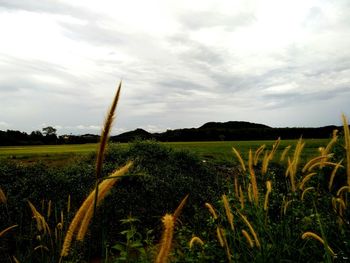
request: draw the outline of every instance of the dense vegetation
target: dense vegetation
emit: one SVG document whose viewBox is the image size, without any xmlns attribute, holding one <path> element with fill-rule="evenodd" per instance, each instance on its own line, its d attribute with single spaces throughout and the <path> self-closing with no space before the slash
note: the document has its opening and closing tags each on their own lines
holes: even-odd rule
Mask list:
<svg viewBox="0 0 350 263">
<path fill-rule="evenodd" d="M 198 158 L 189 152 L 177 151 L 153 142 L 138 142 L 127 148 L 122 148 L 117 145 L 111 145 L 105 157 L 103 177 L 110 173 L 129 159 L 134 160 L 134 165 L 128 176 L 124 177 L 108 197 L 99 211 L 98 217 L 103 219 L 97 223 L 103 227 L 93 226 L 106 233 L 105 240 L 109 244 L 115 243 L 120 236 L 119 232 L 123 229 L 120 220 L 130 216 L 138 218 L 142 223 L 141 234 L 147 234 L 147 230 L 158 229 L 160 219 L 165 212 L 171 212 L 178 204 L 184 196 L 190 193 L 190 197 L 183 211 L 182 220 L 196 228 L 204 228 L 200 218 L 205 216 L 207 212 L 202 209 L 205 202 L 215 200 L 223 188 L 222 178 L 215 174 L 213 168 L 203 164 Z M 22 262 L 29 262 L 39 258 L 40 253 L 31 253 L 41 243 L 32 239 L 41 232 L 33 229 L 35 222 L 31 218 L 28 201 L 34 204 L 42 214 L 47 215 L 48 203 L 51 204 L 51 216 L 46 218 L 49 226 L 55 228 L 55 224 L 60 221 L 61 212 L 63 211 L 65 228 L 75 212 L 66 213 L 68 196 L 70 199 L 70 206 L 73 211 L 80 205 L 88 193 L 94 186 L 95 173 L 93 168 L 96 156 L 92 155 L 87 158 L 62 168 L 54 168 L 38 163 L 31 166 L 22 166 L 12 162 L 4 161 L 0 164 L 0 184 L 7 197 L 6 205 L 1 206 L 0 230 L 10 225 L 18 224 L 22 227 L 16 231 L 16 236 L 9 235 L 1 239 L 3 256 L 7 258 L 13 254 Z M 98 241 L 91 248 L 91 253 L 95 253 L 102 241 Z M 152 237 L 159 237 L 156 233 Z M 58 253 L 59 248 L 55 248 Z"/>
<path fill-rule="evenodd" d="M 316 128 L 272 128 L 265 125 L 246 122 L 231 121 L 223 123 L 213 122 L 209 122 L 198 128 L 168 130 L 162 133 L 150 133 L 142 129 L 137 129 L 133 131 L 126 132 L 116 136 L 111 136 L 111 141 L 118 142 L 130 142 L 137 139 L 148 140 L 155 140 L 163 142 L 178 142 L 201 141 L 228 141 L 251 140 L 274 140 L 279 137 L 283 139 L 298 139 L 301 135 L 305 138 L 328 138 L 334 129 L 339 129 L 342 127 L 328 126 Z M 23 132 L 11 130 L 0 131 L 0 145 L 36 145 L 59 144 L 71 144 L 94 143 L 99 142 L 100 136 L 91 134 L 77 135 L 65 135 L 57 136 L 55 132 L 48 132 L 34 131 L 29 134 Z M 49 128 L 55 129 L 51 127 L 45 127 Z"/>
<path fill-rule="evenodd" d="M 198 128 L 168 130 L 162 133 L 149 133 L 145 130 L 139 129 L 111 137 L 111 140 L 117 142 L 129 142 L 138 139 L 146 139 L 144 140 L 152 139 L 164 142 L 176 142 L 199 141 L 227 141 L 250 140 L 274 140 L 279 137 L 283 139 L 298 139 L 301 135 L 304 138 L 328 138 L 334 129 L 338 129 L 341 127 L 332 126 L 328 126 L 316 128 L 272 128 L 265 125 L 246 122 L 236 122 L 233 121 L 224 123 L 210 122 Z"/>
<path fill-rule="evenodd" d="M 248 262 L 279 262 L 284 260 L 298 262 L 311 262 L 327 260 L 342 262 L 350 255 L 350 250 L 346 240 L 350 234 L 347 205 L 347 180 L 345 167 L 332 165 L 347 156 L 342 141 L 333 139 L 329 145 L 321 149 L 320 156 L 313 160 L 303 172 L 307 160 L 296 161 L 302 142 L 289 150 L 281 164 L 271 164 L 278 146 L 278 142 L 270 149 L 255 149 L 248 162 L 243 159 L 243 166 L 213 166 L 209 163 L 204 163 L 190 152 L 176 151 L 154 142 L 136 142 L 129 148 L 111 145 L 104 159 L 103 178 L 129 160 L 134 160 L 133 168 L 117 184 L 97 211 L 96 218 L 83 242 L 74 242 L 67 258 L 70 262 L 81 262 L 96 256 L 103 257 L 109 262 L 152 262 L 157 254 L 161 230 L 160 220 L 165 213 L 172 213 L 184 197 L 190 194 L 180 216 L 181 223 L 177 225 L 172 246 L 171 262 L 223 262 L 227 261 Z M 22 166 L 8 161 L 0 163 L 0 184 L 7 200 L 1 206 L 1 229 L 14 225 L 19 226 L 0 236 L 1 256 L 9 262 L 15 257 L 20 262 L 58 262 L 64 236 L 77 209 L 94 185 L 95 176 L 94 167 L 96 156 L 90 154 L 88 158 L 61 168 L 53 168 L 40 163 L 30 166 Z M 28 201 L 32 203 L 43 217 L 51 232 L 38 227 Z M 303 240 L 302 235 L 309 232 L 318 234 L 326 246 L 315 240 Z M 336 166 L 336 172 L 331 188 L 329 181 Z M 252 175 L 256 178 L 257 192 L 254 193 Z M 286 177 L 286 173 L 294 164 L 296 169 Z M 291 181 L 294 175 L 296 189 L 292 189 Z M 188 242 L 192 239 L 191 249 Z M 205 204 L 213 210 L 207 210 Z M 332 250 L 337 256 L 332 255 Z"/>
<path fill-rule="evenodd" d="M 39 131 L 39 130 L 31 132 L 30 134 L 23 132 L 15 130 L 0 131 L 0 145 L 3 146 L 26 145 L 42 145 L 65 144 L 70 144 L 93 143 L 98 143 L 100 136 L 91 134 L 77 135 L 69 135 L 57 136 L 55 128 L 49 127 L 55 130 L 53 132 L 47 133 Z"/>
</svg>

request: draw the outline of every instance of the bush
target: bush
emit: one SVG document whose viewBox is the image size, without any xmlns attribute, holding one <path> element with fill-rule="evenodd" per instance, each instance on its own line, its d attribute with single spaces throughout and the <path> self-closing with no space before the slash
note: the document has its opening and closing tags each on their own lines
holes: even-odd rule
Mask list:
<svg viewBox="0 0 350 263">
<path fill-rule="evenodd" d="M 202 208 L 206 202 L 215 200 L 223 187 L 222 180 L 218 180 L 215 175 L 214 169 L 205 164 L 196 156 L 186 151 L 175 151 L 158 143 L 152 141 L 134 142 L 128 149 L 122 149 L 117 145 L 112 145 L 106 155 L 105 164 L 106 169 L 111 170 L 119 166 L 124 163 L 129 159 L 134 160 L 134 165 L 130 176 L 123 178 L 114 188 L 111 194 L 105 201 L 101 210 L 104 214 L 103 218 L 114 218 L 117 220 L 108 220 L 111 227 L 111 236 L 115 235 L 114 230 L 119 231 L 116 225 L 116 221 L 130 214 L 142 221 L 145 230 L 159 225 L 160 219 L 166 212 L 173 212 L 184 197 L 189 193 L 189 199 L 182 213 L 182 218 L 183 222 L 198 227 L 204 226 L 200 218 L 200 213 L 206 213 Z"/>
</svg>

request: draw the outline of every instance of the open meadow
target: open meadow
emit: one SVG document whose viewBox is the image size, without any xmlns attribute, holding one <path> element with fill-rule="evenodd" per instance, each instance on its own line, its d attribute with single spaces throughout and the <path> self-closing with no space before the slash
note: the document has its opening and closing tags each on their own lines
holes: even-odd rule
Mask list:
<svg viewBox="0 0 350 263">
<path fill-rule="evenodd" d="M 316 140 L 205 142 L 159 143 L 152 141 L 141 141 L 128 144 L 111 143 L 103 157 L 103 166 L 98 167 L 100 155 L 93 154 L 99 144 L 45 146 L 1 147 L 0 152 L 1 217 L 0 224 L 1 256 L 8 262 L 92 262 L 89 260 L 102 260 L 106 262 L 282 262 L 346 262 L 350 254 L 347 238 L 350 232 L 349 226 L 347 169 L 343 161 L 350 156 L 346 140 L 334 134 L 332 139 Z M 96 173 L 99 173 L 99 191 L 96 195 Z M 93 201 L 98 194 L 96 205 Z M 176 220 L 181 217 L 181 224 Z"/>
<path fill-rule="evenodd" d="M 31 163 L 39 161 L 62 165 L 73 158 L 78 158 L 96 152 L 98 148 L 98 144 L 72 144 L 70 145 L 47 145 L 25 146 L 0 146 L 0 158 L 16 160 L 22 163 Z M 267 148 L 271 148 L 275 141 L 211 141 L 207 142 L 172 142 L 160 143 L 178 150 L 187 150 L 196 154 L 203 160 L 217 162 L 215 163 L 226 162 L 230 162 L 234 161 L 232 153 L 232 146 L 240 150 L 243 157 L 248 158 L 249 149 L 255 150 L 265 144 Z M 302 153 L 302 159 L 310 158 L 318 153 L 318 148 L 326 145 L 329 139 L 305 139 L 306 144 Z M 276 154 L 280 155 L 285 147 L 296 144 L 297 140 L 282 140 Z M 121 143 L 120 146 L 124 148 L 130 147 L 128 143 Z"/>
</svg>

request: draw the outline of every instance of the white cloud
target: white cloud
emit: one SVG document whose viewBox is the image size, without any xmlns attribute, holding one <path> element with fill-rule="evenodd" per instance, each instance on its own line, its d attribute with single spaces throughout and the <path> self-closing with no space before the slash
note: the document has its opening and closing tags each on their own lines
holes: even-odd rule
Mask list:
<svg viewBox="0 0 350 263">
<path fill-rule="evenodd" d="M 12 123 L 11 128 L 30 131 L 35 123 L 60 124 L 60 131 L 70 133 L 92 132 L 98 134 L 105 114 L 114 94 L 118 80 L 123 79 L 124 83 L 119 107 L 115 133 L 141 127 L 151 130 L 199 126 L 207 121 L 246 120 L 264 123 L 273 126 L 327 125 L 338 122 L 339 111 L 350 115 L 350 106 L 344 99 L 349 93 L 350 49 L 349 4 L 345 1 L 236 1 L 114 1 L 110 0 L 96 1 L 38 1 L 2 0 L 0 4 L 0 30 L 2 34 L 0 45 L 0 97 L 3 110 L 0 114 L 0 119 Z M 308 107 L 328 112 L 315 120 L 310 114 L 300 114 L 301 109 L 311 111 Z"/>
</svg>

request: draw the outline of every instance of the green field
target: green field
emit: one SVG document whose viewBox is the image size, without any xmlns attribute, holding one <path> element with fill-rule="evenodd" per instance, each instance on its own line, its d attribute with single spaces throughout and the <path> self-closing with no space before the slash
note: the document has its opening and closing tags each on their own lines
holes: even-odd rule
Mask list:
<svg viewBox="0 0 350 263">
<path fill-rule="evenodd" d="M 12 146 L 0 147 L 0 158 L 11 159 L 18 160 L 22 162 L 34 162 L 40 160 L 44 161 L 61 163 L 93 152 L 97 150 L 97 144 L 80 144 L 76 145 L 51 145 L 29 146 Z M 203 160 L 219 162 L 233 161 L 232 147 L 234 147 L 239 151 L 240 151 L 244 159 L 248 158 L 249 149 L 255 150 L 260 146 L 264 144 L 266 145 L 267 149 L 271 149 L 274 141 L 216 141 L 212 142 L 172 142 L 162 143 L 176 149 L 181 149 L 193 152 L 199 155 Z M 327 144 L 328 139 L 306 139 L 306 144 L 302 156 L 304 158 L 317 155 L 318 148 Z M 286 146 L 290 145 L 294 146 L 298 140 L 282 140 L 277 151 L 278 156 Z M 120 145 L 127 147 L 127 143 Z"/>
</svg>

